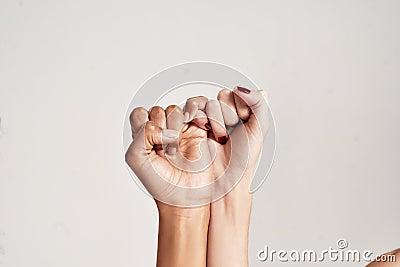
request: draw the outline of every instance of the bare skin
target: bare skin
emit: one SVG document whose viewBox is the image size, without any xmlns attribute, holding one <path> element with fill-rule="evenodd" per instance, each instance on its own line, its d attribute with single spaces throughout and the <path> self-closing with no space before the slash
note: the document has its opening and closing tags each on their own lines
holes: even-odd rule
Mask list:
<svg viewBox="0 0 400 267">
<path fill-rule="evenodd" d="M 165 111 L 160 107 L 154 107 L 149 111 L 139 107 L 133 110 L 130 116 L 133 141 L 126 154 L 126 161 L 155 199 L 160 217 L 157 262 L 157 267 L 181 266 L 247 266 L 247 244 L 249 220 L 251 205 L 251 196 L 248 191 L 262 142 L 268 128 L 266 99 L 263 91 L 250 91 L 246 89 L 235 89 L 234 93 L 225 89 L 218 94 L 218 101 L 200 97 L 189 98 L 183 110 L 176 106 L 169 106 Z M 208 195 L 195 196 L 178 194 L 175 185 L 188 187 L 205 185 L 219 178 L 224 173 L 228 179 L 242 175 L 241 179 L 234 189 L 218 201 L 195 208 L 178 207 L 183 203 L 201 203 L 195 201 L 207 200 Z M 183 170 L 177 166 L 185 164 L 186 167 L 195 169 L 207 162 L 211 164 L 198 173 Z M 212 189 L 216 192 L 226 192 L 225 184 L 218 184 Z M 237 149 L 232 149 L 233 145 L 239 147 L 247 147 L 252 148 L 246 153 Z M 229 139 L 226 127 L 231 127 Z M 210 158 L 214 151 L 215 157 L 212 162 Z M 239 119 L 245 123 L 238 125 Z M 222 255 L 234 255 L 227 258 Z M 228 164 L 233 160 L 235 164 Z"/>
<path fill-rule="evenodd" d="M 183 110 L 176 106 L 169 106 L 165 111 L 160 107 L 153 107 L 149 112 L 143 108 L 136 108 L 131 115 L 131 121 L 133 141 L 126 155 L 126 161 L 155 199 L 159 213 L 159 231 L 157 261 L 157 267 L 188 266 L 206 266 L 210 267 L 229 266 L 248 267 L 248 234 L 252 199 L 249 189 L 258 156 L 268 129 L 268 111 L 266 94 L 262 91 L 253 91 L 243 88 L 235 88 L 234 92 L 223 88 L 218 95 L 218 101 L 199 96 L 188 99 Z M 226 174 L 230 191 L 217 201 L 213 201 L 207 190 L 205 195 L 181 194 L 176 190 L 176 186 L 192 187 L 205 185 L 217 180 L 222 174 Z M 394 255 L 397 261 L 391 262 L 376 261 L 371 263 L 367 267 L 384 267 L 399 266 L 400 248 L 385 254 L 385 256 Z M 214 182 L 216 186 L 212 189 L 216 192 L 225 192 L 227 185 Z M 196 207 L 184 207 L 188 203 L 206 203 Z M 237 175 L 241 175 L 240 182 L 233 184 L 228 178 L 236 179 Z M 246 154 L 234 147 L 249 147 Z M 187 170 L 202 169 L 194 173 L 178 167 L 184 164 Z M 211 161 L 213 153 L 216 157 Z"/>
<path fill-rule="evenodd" d="M 217 201 L 211 203 L 211 214 L 208 238 L 208 245 L 207 266 L 211 267 L 226 266 L 248 266 L 248 235 L 252 198 L 249 189 L 255 167 L 262 145 L 263 141 L 268 129 L 268 109 L 265 91 L 241 91 L 236 88 L 233 92 L 229 90 L 221 90 L 218 96 L 218 100 L 221 104 L 220 109 L 216 108 L 212 109 L 206 111 L 208 117 L 214 119 L 223 117 L 223 124 L 218 127 L 212 126 L 214 136 L 216 141 L 227 132 L 225 127 L 237 126 L 230 133 L 230 138 L 226 144 L 215 143 L 217 150 L 216 158 L 213 164 L 214 170 L 232 172 L 241 172 L 240 168 L 235 169 L 235 166 L 243 166 L 247 163 L 243 176 L 237 185 L 227 194 L 222 198 Z M 240 153 L 231 157 L 239 160 L 233 168 L 223 169 L 228 165 L 230 149 L 230 140 L 237 141 L 233 145 L 243 147 L 245 142 L 248 142 L 248 153 L 244 155 L 241 150 L 232 150 L 233 153 Z M 243 138 L 235 137 L 235 135 L 242 136 L 244 130 L 248 138 Z M 236 125 L 239 119 L 243 122 L 243 125 Z"/>
<path fill-rule="evenodd" d="M 193 124 L 182 129 L 183 118 L 182 110 L 175 106 L 169 106 L 166 112 L 159 107 L 154 107 L 148 112 L 143 108 L 136 108 L 131 115 L 131 121 L 133 141 L 126 155 L 126 161 L 135 172 L 149 191 L 155 198 L 159 213 L 159 231 L 157 261 L 157 267 L 189 266 L 200 267 L 206 266 L 207 235 L 210 213 L 210 204 L 195 208 L 184 208 L 172 206 L 157 200 L 157 198 L 173 193 L 168 190 L 169 188 L 163 187 L 165 184 L 156 180 L 159 176 L 172 184 L 183 186 L 189 186 L 211 181 L 211 176 L 207 170 L 200 174 L 185 172 L 177 168 L 166 159 L 164 150 L 154 148 L 158 145 L 179 143 L 181 151 L 195 158 L 199 154 L 201 142 L 206 139 L 207 133 Z M 167 123 L 169 127 L 168 131 L 163 130 Z M 174 116 L 167 116 L 174 112 L 178 114 Z M 177 133 L 182 130 L 179 139 Z"/>
</svg>

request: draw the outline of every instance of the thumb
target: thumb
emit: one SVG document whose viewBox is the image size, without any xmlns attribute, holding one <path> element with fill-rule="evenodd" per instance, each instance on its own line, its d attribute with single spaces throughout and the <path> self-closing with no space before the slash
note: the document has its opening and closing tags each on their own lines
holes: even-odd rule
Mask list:
<svg viewBox="0 0 400 267">
<path fill-rule="evenodd" d="M 251 110 L 252 112 L 248 121 L 246 124 L 250 127 L 251 130 L 256 130 L 255 126 L 260 128 L 264 137 L 266 135 L 269 127 L 269 122 L 270 112 L 268 103 L 267 98 L 267 93 L 263 90 L 252 90 L 242 87 L 238 86 L 234 88 L 233 92 L 242 99 Z"/>
<path fill-rule="evenodd" d="M 145 161 L 147 160 L 147 156 L 153 151 L 154 146 L 174 143 L 178 140 L 179 132 L 174 130 L 168 129 L 163 129 L 157 125 L 152 121 L 147 121 L 141 128 L 137 133 L 132 143 L 128 149 L 126 153 L 126 161 L 131 167 L 135 168 L 135 166 L 142 166 Z"/>
</svg>

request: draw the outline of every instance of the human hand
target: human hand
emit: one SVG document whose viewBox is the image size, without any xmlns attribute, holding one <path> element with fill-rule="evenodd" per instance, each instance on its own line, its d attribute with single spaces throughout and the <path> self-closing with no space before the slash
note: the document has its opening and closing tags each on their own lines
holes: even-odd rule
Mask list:
<svg viewBox="0 0 400 267">
<path fill-rule="evenodd" d="M 183 124 L 184 116 L 182 110 L 179 106 L 171 105 L 165 110 L 158 106 L 151 108 L 149 112 L 142 107 L 136 108 L 131 113 L 130 118 L 133 140 L 126 153 L 126 161 L 148 191 L 155 198 L 158 206 L 162 202 L 173 205 L 180 206 L 191 206 L 191 203 L 210 203 L 207 194 L 190 194 L 190 190 L 182 190 L 183 187 L 189 188 L 200 187 L 212 181 L 212 171 L 208 165 L 210 161 L 207 143 L 207 132 L 193 123 L 189 124 Z"/>
<path fill-rule="evenodd" d="M 230 266 L 247 264 L 247 239 L 251 200 L 251 196 L 248 191 L 255 165 L 261 149 L 262 143 L 268 129 L 268 108 L 263 91 L 251 91 L 237 87 L 234 92 L 224 89 L 218 95 L 218 101 L 196 96 L 188 100 L 184 108 L 185 114 L 178 106 L 170 106 L 165 111 L 159 107 L 153 107 L 149 113 L 143 108 L 136 108 L 130 116 L 133 141 L 126 154 L 126 161 L 156 201 L 159 210 L 160 220 L 158 266 L 175 266 L 187 262 L 188 258 L 182 260 L 182 255 L 190 255 L 200 266 L 204 266 L 207 251 L 207 265 L 212 266 Z M 219 200 L 199 208 L 192 209 L 170 206 L 194 206 L 211 202 L 222 196 Z M 199 194 L 192 194 L 190 188 L 201 187 L 207 188 Z M 235 256 L 225 262 L 224 252 L 235 252 Z M 177 253 L 170 258 L 171 248 L 182 248 L 174 251 L 187 251 L 188 253 Z M 199 242 L 188 242 L 189 235 L 193 239 L 197 238 Z M 178 234 L 181 238 L 184 231 L 186 233 L 181 240 L 174 239 Z M 197 248 L 193 248 L 193 244 L 198 244 Z M 214 209 L 211 216 L 210 209 Z M 175 244 L 170 243 L 171 238 Z"/>
<path fill-rule="evenodd" d="M 196 195 L 185 194 L 188 190 L 178 191 L 183 187 L 190 188 L 210 183 L 212 179 L 209 168 L 203 164 L 208 162 L 207 132 L 194 124 L 183 124 L 184 117 L 181 108 L 173 105 L 168 107 L 164 110 L 160 107 L 152 107 L 149 112 L 143 108 L 135 108 L 130 115 L 130 120 L 133 140 L 126 154 L 126 161 L 155 200 L 159 211 L 159 230 L 157 260 L 157 267 L 191 266 L 196 267 L 206 267 L 207 236 L 210 213 L 210 206 L 207 198 L 199 201 Z M 204 203 L 209 204 L 194 208 L 177 207 L 169 204 L 184 206 L 190 203 Z M 200 173 L 192 171 L 197 169 L 201 169 Z M 185 168 L 178 167 L 185 165 Z"/>
<path fill-rule="evenodd" d="M 257 91 L 248 89 L 241 87 L 237 87 L 233 90 L 223 89 L 218 93 L 217 100 L 209 100 L 202 96 L 188 99 L 184 108 L 185 116 L 188 122 L 193 122 L 200 127 L 209 131 L 208 138 L 209 151 L 213 156 L 212 167 L 215 183 L 213 192 L 221 192 L 219 196 L 220 197 L 227 193 L 240 180 L 240 185 L 244 191 L 248 191 L 258 158 L 260 154 L 264 139 L 267 134 L 269 126 L 269 109 L 266 92 L 262 90 Z M 196 120 L 198 114 L 205 112 L 207 120 Z M 217 199 L 213 196 L 213 200 Z M 226 179 L 219 179 L 222 177 Z"/>
<path fill-rule="evenodd" d="M 249 189 L 252 178 L 264 139 L 267 133 L 269 125 L 269 110 L 266 93 L 262 91 L 253 91 L 238 87 L 233 90 L 222 89 L 217 96 L 218 101 L 209 101 L 205 109 L 208 118 L 212 127 L 212 134 L 208 144 L 215 147 L 216 156 L 212 164 L 216 180 L 222 175 L 226 178 L 223 183 L 215 182 L 218 191 L 224 193 L 223 197 L 211 203 L 211 215 L 208 234 L 207 266 L 247 266 L 248 256 L 247 248 L 248 244 L 248 232 L 251 208 L 251 196 Z M 197 111 L 196 106 L 188 102 L 184 110 L 190 112 L 189 121 Z M 196 98 L 190 100 L 195 103 Z M 224 257 L 229 253 L 230 257 Z"/>
</svg>

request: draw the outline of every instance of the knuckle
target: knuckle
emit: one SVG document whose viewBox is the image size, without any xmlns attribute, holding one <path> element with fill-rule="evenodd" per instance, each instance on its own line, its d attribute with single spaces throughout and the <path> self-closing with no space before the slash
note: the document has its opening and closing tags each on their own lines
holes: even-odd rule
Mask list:
<svg viewBox="0 0 400 267">
<path fill-rule="evenodd" d="M 196 107 L 202 109 L 203 109 L 208 100 L 208 98 L 203 96 L 195 96 L 197 97 L 192 97 L 188 99 L 187 100 L 186 105 L 190 107 Z"/>
<path fill-rule="evenodd" d="M 182 110 L 179 106 L 175 105 L 170 105 L 166 108 L 166 111 L 165 112 L 167 116 L 172 113 L 177 113 L 182 114 L 183 112 Z"/>
<path fill-rule="evenodd" d="M 188 101 L 207 101 L 207 98 L 204 96 L 193 96 L 195 97 L 191 97 L 186 100 Z"/>
<path fill-rule="evenodd" d="M 220 90 L 217 96 L 217 99 L 220 100 L 224 100 L 230 98 L 230 97 L 232 93 L 232 91 L 228 89 L 223 89 L 221 90 Z"/>
<path fill-rule="evenodd" d="M 166 118 L 164 109 L 158 106 L 153 106 L 149 114 L 149 120 L 154 122 L 161 126 L 165 123 L 165 120 Z"/>
<path fill-rule="evenodd" d="M 140 117 L 144 115 L 147 116 L 147 110 L 145 108 L 141 107 L 137 107 L 133 109 L 130 115 L 130 120 L 137 119 L 135 118 Z"/>
<path fill-rule="evenodd" d="M 208 100 L 207 105 L 209 107 L 210 107 L 214 108 L 219 106 L 219 101 L 212 99 L 213 100 Z"/>
<path fill-rule="evenodd" d="M 153 106 L 150 110 L 150 114 L 155 114 L 164 113 L 164 109 L 162 107 L 158 106 Z"/>
</svg>

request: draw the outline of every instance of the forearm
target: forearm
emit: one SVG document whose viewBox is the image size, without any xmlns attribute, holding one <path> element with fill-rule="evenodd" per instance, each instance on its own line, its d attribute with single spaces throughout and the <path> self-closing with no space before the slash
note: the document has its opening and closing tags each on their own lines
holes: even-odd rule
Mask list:
<svg viewBox="0 0 400 267">
<path fill-rule="evenodd" d="M 211 214 L 209 231 L 207 267 L 214 267 L 225 266 L 236 267 L 244 267 L 248 266 L 248 237 L 250 217 L 252 201 L 252 197 L 248 190 L 248 183 L 242 181 L 229 193 L 221 199 L 211 204 Z M 250 177 L 242 177 L 246 180 L 250 180 Z"/>
<path fill-rule="evenodd" d="M 183 208 L 168 206 L 164 204 L 158 204 L 159 210 L 159 227 L 158 242 L 157 263 L 157 267 L 170 267 L 183 266 L 206 267 L 207 241 L 208 226 L 210 218 L 210 205 L 196 208 Z"/>
</svg>

